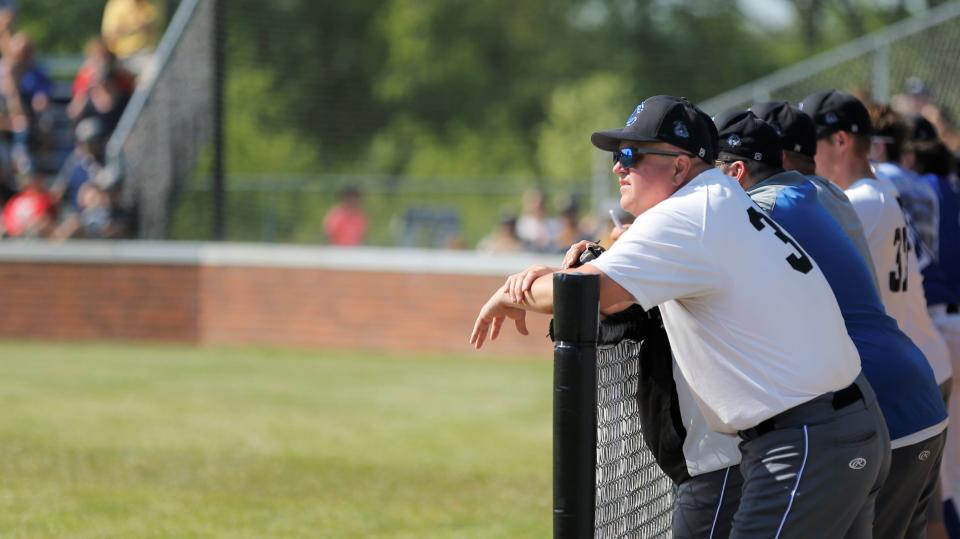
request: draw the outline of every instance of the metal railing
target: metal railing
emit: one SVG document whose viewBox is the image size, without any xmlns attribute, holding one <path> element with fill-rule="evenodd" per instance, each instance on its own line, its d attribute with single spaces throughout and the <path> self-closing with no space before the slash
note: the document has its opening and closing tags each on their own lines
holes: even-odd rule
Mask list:
<svg viewBox="0 0 960 539">
<path fill-rule="evenodd" d="M 213 134 L 214 69 L 215 11 L 214 0 L 182 0 L 149 65 L 140 78 L 135 92 L 108 144 L 106 164 L 123 178 L 122 207 L 132 215 L 137 237 L 161 240 L 168 235 L 176 196 L 187 177 L 193 174 L 199 157 Z"/>
<path fill-rule="evenodd" d="M 837 88 L 867 91 L 874 100 L 885 102 L 890 99 L 893 85 L 909 76 L 920 76 L 937 94 L 939 103 L 954 107 L 960 104 L 960 92 L 956 88 L 960 50 L 960 2 L 950 2 L 883 29 L 704 101 L 700 105 L 709 115 L 736 108 L 745 107 L 754 102 L 775 99 L 798 100 L 818 89 Z"/>
</svg>

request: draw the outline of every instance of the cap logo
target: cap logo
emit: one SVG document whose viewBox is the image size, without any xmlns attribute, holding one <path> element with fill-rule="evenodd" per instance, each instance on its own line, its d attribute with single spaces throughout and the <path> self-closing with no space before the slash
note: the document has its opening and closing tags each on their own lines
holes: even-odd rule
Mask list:
<svg viewBox="0 0 960 539">
<path fill-rule="evenodd" d="M 762 154 L 758 152 L 754 154 L 754 160 L 759 161 L 763 160 L 762 159 Z"/>
<path fill-rule="evenodd" d="M 801 151 L 801 145 L 799 144 L 795 144 L 794 147 L 794 151 L 799 152 Z"/>
<path fill-rule="evenodd" d="M 727 141 L 727 145 L 734 148 L 740 146 L 741 142 L 741 141 L 740 137 L 735 134 L 733 134 L 728 137 Z"/>
<path fill-rule="evenodd" d="M 706 152 L 705 148 L 700 148 L 699 152 L 698 153 L 699 157 L 703 158 L 706 154 Z"/>
<path fill-rule="evenodd" d="M 690 135 L 686 125 L 681 121 L 676 121 L 674 124 L 674 133 L 677 137 L 684 138 L 689 138 Z"/>
<path fill-rule="evenodd" d="M 840 121 L 839 120 L 837 116 L 834 112 L 827 112 L 824 117 L 824 121 L 828 124 L 836 124 Z"/>
<path fill-rule="evenodd" d="M 857 133 L 859 130 L 859 126 L 856 124 L 852 124 L 851 127 L 851 132 L 853 133 Z"/>
<path fill-rule="evenodd" d="M 629 127 L 636 123 L 638 119 L 638 115 L 643 112 L 645 107 L 644 102 L 641 102 L 635 109 L 628 119 L 626 123 L 626 127 Z"/>
</svg>

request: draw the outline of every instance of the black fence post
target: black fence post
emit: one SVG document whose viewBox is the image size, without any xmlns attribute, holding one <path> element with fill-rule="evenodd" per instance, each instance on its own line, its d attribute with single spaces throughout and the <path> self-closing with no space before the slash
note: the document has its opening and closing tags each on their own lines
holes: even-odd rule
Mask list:
<svg viewBox="0 0 960 539">
<path fill-rule="evenodd" d="M 212 226 L 213 238 L 218 241 L 224 240 L 226 236 L 225 224 L 226 220 L 224 162 L 224 87 L 226 66 L 225 66 L 226 16 L 227 0 L 212 0 L 214 4 L 214 29 L 212 33 L 213 45 L 213 137 L 212 191 L 213 221 Z"/>
<path fill-rule="evenodd" d="M 559 274 L 554 274 L 554 379 L 553 502 L 554 510 L 553 527 L 555 539 L 585 539 L 593 537 L 595 513 L 596 413 L 596 361 L 599 315 L 599 275 Z"/>
</svg>

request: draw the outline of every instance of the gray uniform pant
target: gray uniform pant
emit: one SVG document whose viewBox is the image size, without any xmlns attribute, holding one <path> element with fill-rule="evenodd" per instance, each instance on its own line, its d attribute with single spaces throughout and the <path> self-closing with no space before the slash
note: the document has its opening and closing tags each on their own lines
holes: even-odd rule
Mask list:
<svg viewBox="0 0 960 539">
<path fill-rule="evenodd" d="M 737 465 L 692 477 L 677 487 L 672 524 L 673 539 L 726 539 L 730 533 L 733 515 L 739 506 L 740 496 L 743 478 Z"/>
<path fill-rule="evenodd" d="M 929 504 L 934 497 L 946 436 L 945 432 L 918 443 L 892 450 L 891 466 L 885 487 L 881 489 L 876 504 L 875 535 L 876 539 L 914 539 L 926 537 L 927 511 Z"/>
<path fill-rule="evenodd" d="M 864 397 L 835 411 L 831 392 L 776 416 L 774 430 L 755 436 L 743 432 L 741 471 L 744 477 L 740 506 L 734 517 L 731 538 L 864 538 L 872 537 L 875 500 L 886 476 L 890 462 L 889 434 L 870 385 L 861 376 L 856 380 Z"/>
</svg>

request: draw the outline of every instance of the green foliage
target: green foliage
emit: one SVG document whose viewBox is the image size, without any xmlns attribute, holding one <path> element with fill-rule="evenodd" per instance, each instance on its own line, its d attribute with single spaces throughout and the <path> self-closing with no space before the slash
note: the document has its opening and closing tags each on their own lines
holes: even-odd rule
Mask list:
<svg viewBox="0 0 960 539">
<path fill-rule="evenodd" d="M 33 40 L 41 54 L 82 55 L 84 42 L 89 38 L 98 35 L 100 31 L 102 15 L 106 0 L 80 0 L 74 1 L 52 0 L 27 0 L 16 3 L 18 10 L 16 22 L 17 28 L 26 32 Z"/>
<path fill-rule="evenodd" d="M 621 75 L 609 73 L 597 73 L 589 77 L 555 89 L 550 96 L 545 122 L 541 124 L 537 141 L 538 170 L 545 176 L 556 178 L 588 178 L 592 171 L 592 162 L 596 151 L 588 142 L 589 134 L 594 131 L 619 126 L 633 109 L 634 105 L 625 91 L 626 83 Z M 583 106 L 584 102 L 596 105 L 590 108 Z"/>
</svg>

